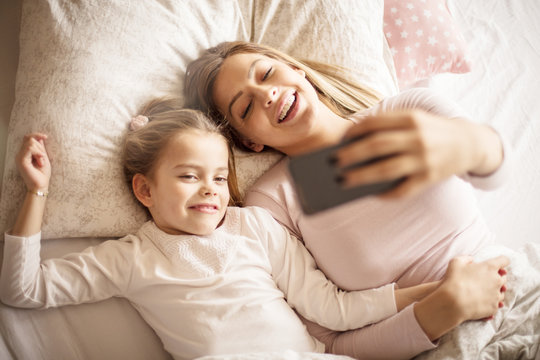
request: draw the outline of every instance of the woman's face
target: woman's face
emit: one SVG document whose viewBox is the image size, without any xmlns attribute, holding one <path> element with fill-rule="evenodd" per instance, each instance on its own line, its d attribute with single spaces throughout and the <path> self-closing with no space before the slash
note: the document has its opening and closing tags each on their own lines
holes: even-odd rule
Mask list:
<svg viewBox="0 0 540 360">
<path fill-rule="evenodd" d="M 293 68 L 282 62 L 257 54 L 245 53 L 229 56 L 224 62 L 216 79 L 213 90 L 214 101 L 221 113 L 245 140 L 246 145 L 257 151 L 266 145 L 281 151 L 290 155 L 306 141 L 314 127 L 318 112 L 322 104 L 319 100 L 315 90 L 305 77 L 305 73 L 301 70 Z"/>
</svg>

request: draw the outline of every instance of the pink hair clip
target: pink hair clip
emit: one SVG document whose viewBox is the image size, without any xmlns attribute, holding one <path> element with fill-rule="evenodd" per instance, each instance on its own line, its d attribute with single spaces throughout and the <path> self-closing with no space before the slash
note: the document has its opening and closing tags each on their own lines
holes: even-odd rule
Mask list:
<svg viewBox="0 0 540 360">
<path fill-rule="evenodd" d="M 149 121 L 148 117 L 143 115 L 138 115 L 136 116 L 131 118 L 130 127 L 131 130 L 134 131 L 139 129 L 145 126 Z"/>
</svg>

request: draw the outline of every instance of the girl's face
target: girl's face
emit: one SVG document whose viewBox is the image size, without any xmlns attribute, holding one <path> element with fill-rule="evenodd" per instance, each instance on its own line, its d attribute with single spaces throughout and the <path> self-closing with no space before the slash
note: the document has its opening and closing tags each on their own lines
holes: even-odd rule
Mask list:
<svg viewBox="0 0 540 360">
<path fill-rule="evenodd" d="M 291 155 L 306 142 L 315 125 L 315 121 L 322 104 L 319 100 L 315 90 L 305 77 L 305 73 L 301 70 L 293 68 L 282 62 L 258 54 L 244 53 L 230 56 L 224 61 L 214 84 L 213 93 L 214 100 L 220 112 L 228 119 L 230 124 L 241 134 L 247 146 L 257 151 L 266 145 Z M 259 144 L 259 149 L 253 148 L 253 144 Z"/>
<path fill-rule="evenodd" d="M 219 135 L 200 132 L 195 130 L 182 132 L 172 138 L 164 149 L 155 167 L 151 176 L 147 177 L 149 196 L 149 203 L 145 204 L 149 209 L 156 224 L 160 229 L 170 234 L 184 234 L 207 235 L 213 232 L 223 219 L 229 199 L 229 193 L 227 180 L 228 172 L 228 149 L 225 139 Z"/>
</svg>

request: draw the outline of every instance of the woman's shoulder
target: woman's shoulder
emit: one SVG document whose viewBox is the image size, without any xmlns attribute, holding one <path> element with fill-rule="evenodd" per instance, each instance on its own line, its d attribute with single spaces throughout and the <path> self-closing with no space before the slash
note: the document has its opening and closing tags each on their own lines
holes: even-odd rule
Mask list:
<svg viewBox="0 0 540 360">
<path fill-rule="evenodd" d="M 259 177 L 247 190 L 244 203 L 247 205 L 260 205 L 258 202 L 250 203 L 251 199 L 261 196 L 268 197 L 276 201 L 279 199 L 280 203 L 292 190 L 292 183 L 290 180 L 288 173 L 288 164 L 289 160 L 288 157 L 284 157 L 268 170 Z"/>
<path fill-rule="evenodd" d="M 426 88 L 411 88 L 384 99 L 376 105 L 359 113 L 355 114 L 354 118 L 361 118 L 367 116 L 371 116 L 383 112 L 410 110 L 417 109 L 436 114 L 442 115 L 448 117 L 465 117 L 466 115 L 462 109 L 451 99 L 432 89 Z"/>
</svg>

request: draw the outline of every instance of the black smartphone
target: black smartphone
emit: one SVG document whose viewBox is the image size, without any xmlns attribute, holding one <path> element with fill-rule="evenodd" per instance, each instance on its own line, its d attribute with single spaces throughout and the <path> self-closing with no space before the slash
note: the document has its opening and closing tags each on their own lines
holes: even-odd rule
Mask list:
<svg viewBox="0 0 540 360">
<path fill-rule="evenodd" d="M 309 214 L 313 214 L 361 197 L 371 195 L 378 194 L 391 189 L 398 185 L 404 179 L 399 179 L 377 183 L 363 185 L 347 189 L 343 188 L 338 179 L 341 171 L 332 163 L 331 158 L 337 149 L 359 139 L 355 138 L 336 145 L 313 152 L 291 157 L 288 165 L 290 173 L 304 213 Z M 382 160 L 382 158 L 376 158 L 368 161 L 352 165 L 342 170 L 363 166 L 370 163 Z"/>
</svg>

